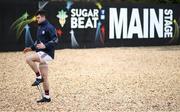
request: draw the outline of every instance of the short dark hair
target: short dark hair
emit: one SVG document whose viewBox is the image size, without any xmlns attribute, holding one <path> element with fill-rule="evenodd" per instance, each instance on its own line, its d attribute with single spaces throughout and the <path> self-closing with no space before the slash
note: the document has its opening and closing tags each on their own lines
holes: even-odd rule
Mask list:
<svg viewBox="0 0 180 112">
<path fill-rule="evenodd" d="M 44 10 L 39 10 L 35 13 L 36 17 L 37 15 L 46 16 L 46 11 Z"/>
</svg>

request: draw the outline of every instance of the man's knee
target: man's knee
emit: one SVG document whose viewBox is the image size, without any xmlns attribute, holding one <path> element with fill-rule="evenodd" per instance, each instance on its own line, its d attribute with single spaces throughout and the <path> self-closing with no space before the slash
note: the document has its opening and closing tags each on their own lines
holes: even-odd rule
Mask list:
<svg viewBox="0 0 180 112">
<path fill-rule="evenodd" d="M 29 63 L 33 61 L 34 62 L 40 62 L 40 60 L 37 54 L 32 54 L 34 55 L 31 55 L 26 58 L 26 62 Z"/>
<path fill-rule="evenodd" d="M 26 63 L 28 63 L 28 64 L 32 61 L 31 57 L 26 57 Z"/>
</svg>

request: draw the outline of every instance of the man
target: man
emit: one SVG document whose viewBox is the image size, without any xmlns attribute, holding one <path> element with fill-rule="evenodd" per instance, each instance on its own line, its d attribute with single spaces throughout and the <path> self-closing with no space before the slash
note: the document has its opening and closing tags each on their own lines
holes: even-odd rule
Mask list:
<svg viewBox="0 0 180 112">
<path fill-rule="evenodd" d="M 36 17 L 38 25 L 37 36 L 37 41 L 35 41 L 35 44 L 30 47 L 24 49 L 24 53 L 34 50 L 36 51 L 36 53 L 29 56 L 27 56 L 26 61 L 27 63 L 32 69 L 35 73 L 36 75 L 36 79 L 32 86 L 37 86 L 41 83 L 43 83 L 44 94 L 42 99 L 41 99 L 36 103 L 45 102 L 50 102 L 51 100 L 49 93 L 49 89 L 48 74 L 48 68 L 47 61 L 50 61 L 54 59 L 55 44 L 56 45 L 58 41 L 58 40 L 55 29 L 48 21 L 46 18 L 46 14 L 44 10 L 41 10 L 36 13 Z M 38 65 L 36 63 L 37 61 L 39 64 L 39 68 Z"/>
</svg>

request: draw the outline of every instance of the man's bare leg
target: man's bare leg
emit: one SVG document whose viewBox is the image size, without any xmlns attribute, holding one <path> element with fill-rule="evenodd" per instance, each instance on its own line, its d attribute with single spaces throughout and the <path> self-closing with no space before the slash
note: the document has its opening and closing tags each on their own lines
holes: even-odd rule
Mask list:
<svg viewBox="0 0 180 112">
<path fill-rule="evenodd" d="M 46 98 L 50 98 L 49 93 L 49 87 L 48 74 L 48 64 L 45 62 L 41 62 L 39 66 L 40 71 L 42 75 L 44 82 L 43 80 L 43 85 L 45 96 Z"/>
<path fill-rule="evenodd" d="M 33 82 L 32 86 L 36 86 L 40 84 L 39 83 L 43 82 L 43 77 L 42 79 L 41 73 L 36 63 L 36 62 L 40 62 L 41 61 L 38 55 L 39 54 L 33 54 L 29 56 L 26 58 L 26 61 L 28 64 L 32 69 L 35 73 L 36 75 L 36 79 L 34 83 Z"/>
<path fill-rule="evenodd" d="M 38 73 L 39 71 L 39 69 L 36 63 L 34 62 L 40 62 L 39 56 L 37 54 L 33 54 L 29 56 L 26 58 L 27 65 L 28 64 L 35 73 Z"/>
</svg>

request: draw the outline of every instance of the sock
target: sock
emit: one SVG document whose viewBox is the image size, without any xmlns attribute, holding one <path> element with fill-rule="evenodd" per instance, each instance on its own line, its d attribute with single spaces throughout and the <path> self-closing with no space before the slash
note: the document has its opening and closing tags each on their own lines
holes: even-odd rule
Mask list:
<svg viewBox="0 0 180 112">
<path fill-rule="evenodd" d="M 39 79 L 43 78 L 42 77 L 38 71 L 36 74 L 36 78 Z"/>
<path fill-rule="evenodd" d="M 40 74 L 38 71 L 36 74 L 37 77 L 41 75 Z"/>
<path fill-rule="evenodd" d="M 45 90 L 45 95 L 49 95 L 49 90 Z"/>
<path fill-rule="evenodd" d="M 45 94 L 44 97 L 48 99 L 50 98 L 49 94 L 49 90 L 45 90 Z"/>
</svg>

